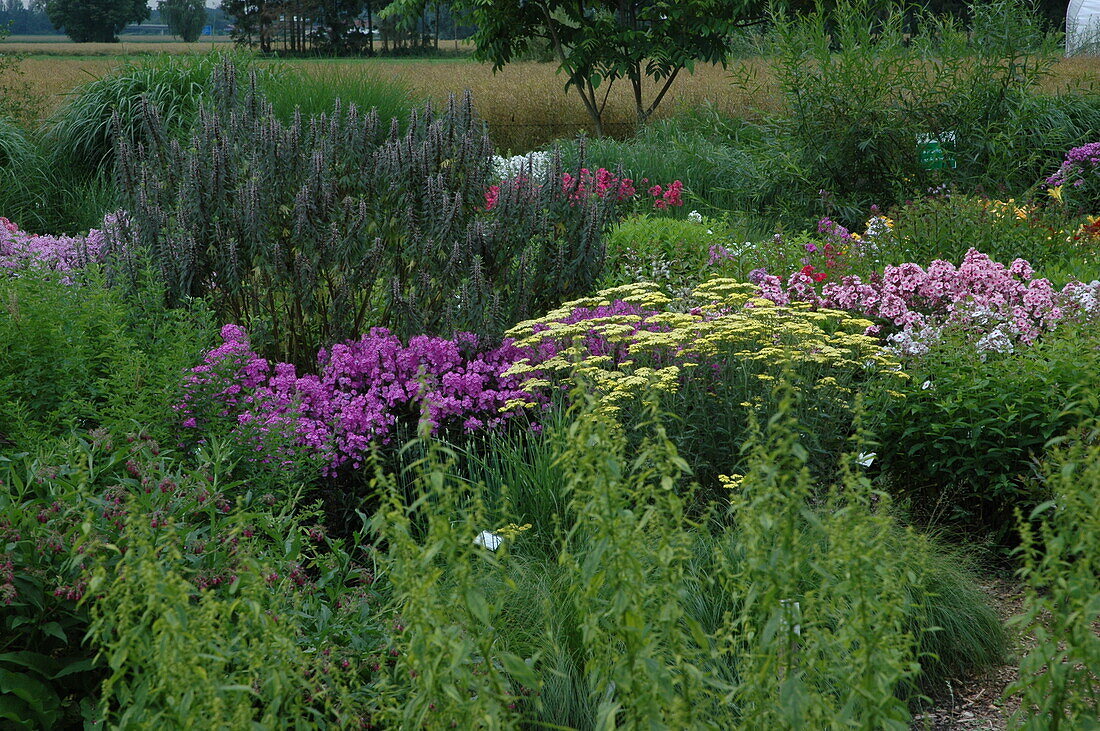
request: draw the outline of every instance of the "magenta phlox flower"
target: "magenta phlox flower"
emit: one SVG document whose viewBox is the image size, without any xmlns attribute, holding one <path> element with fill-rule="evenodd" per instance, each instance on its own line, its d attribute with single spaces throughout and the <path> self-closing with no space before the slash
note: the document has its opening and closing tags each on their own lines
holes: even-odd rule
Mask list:
<svg viewBox="0 0 1100 731">
<path fill-rule="evenodd" d="M 533 402 L 537 399 L 520 388 L 520 378 L 501 375 L 524 353 L 508 342 L 492 350 L 480 349 L 477 336 L 463 332 L 452 339 L 416 335 L 406 343 L 385 328 L 375 328 L 358 340 L 340 343 L 318 353 L 318 373 L 299 375 L 291 363 L 270 363 L 253 352 L 243 329 L 230 323 L 221 329 L 222 344 L 207 353 L 202 364 L 192 368 L 185 383 L 186 398 L 178 407 L 185 427 L 202 427 L 213 418 L 231 418 L 236 422 L 232 433 L 263 451 L 285 443 L 324 459 L 333 470 L 343 465 L 361 467 L 372 446 L 390 442 L 399 423 L 424 421 L 435 431 L 452 427 L 470 430 L 499 427 L 519 413 L 519 408 L 504 408 L 511 401 Z M 265 459 L 279 459 L 273 453 Z"/>
</svg>

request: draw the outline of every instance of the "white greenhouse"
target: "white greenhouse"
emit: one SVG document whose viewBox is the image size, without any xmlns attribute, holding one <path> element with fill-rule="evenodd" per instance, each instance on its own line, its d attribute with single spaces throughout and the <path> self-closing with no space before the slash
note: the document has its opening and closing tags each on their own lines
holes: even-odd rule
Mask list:
<svg viewBox="0 0 1100 731">
<path fill-rule="evenodd" d="M 1087 54 L 1100 54 L 1100 0 L 1071 0 L 1068 6 L 1066 18 L 1066 55 Z"/>
</svg>

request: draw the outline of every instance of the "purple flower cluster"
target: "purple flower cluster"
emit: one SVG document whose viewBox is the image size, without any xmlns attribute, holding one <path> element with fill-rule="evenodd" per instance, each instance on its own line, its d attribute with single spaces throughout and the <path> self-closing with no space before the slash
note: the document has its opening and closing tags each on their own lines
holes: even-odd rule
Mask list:
<svg viewBox="0 0 1100 731">
<path fill-rule="evenodd" d="M 611 304 L 592 307 L 577 307 L 558 321 L 568 325 L 591 321 L 595 324 L 605 318 L 616 318 L 626 315 L 640 317 L 632 326 L 631 335 L 642 329 L 653 331 L 668 331 L 668 326 L 650 322 L 647 319 L 658 312 L 616 299 Z M 589 329 L 585 335 L 583 345 L 585 353 L 592 356 L 609 356 L 616 365 L 630 358 L 628 350 L 629 338 L 613 343 L 596 329 Z M 536 363 L 547 360 L 557 355 L 563 349 L 571 346 L 573 342 L 563 342 L 553 338 L 546 338 L 532 351 L 516 348 L 518 354 L 516 358 L 525 357 Z M 533 333 L 545 332 L 550 329 L 548 325 L 539 323 L 534 326 Z"/>
<path fill-rule="evenodd" d="M 60 236 L 36 235 L 20 230 L 18 226 L 5 218 L 0 217 L 0 269 L 17 270 L 34 267 L 67 273 L 85 266 L 89 263 L 101 261 L 104 251 L 105 235 L 103 230 L 92 229 L 86 236 Z"/>
<path fill-rule="evenodd" d="M 825 284 L 818 292 L 813 279 L 800 270 L 792 273 L 785 286 L 777 275 L 758 276 L 761 296 L 783 305 L 800 300 L 821 307 L 853 311 L 883 320 L 899 329 L 888 339 L 899 351 L 916 355 L 923 354 L 945 327 L 970 334 L 979 350 L 1007 352 L 1017 343 L 1032 344 L 1044 330 L 1051 330 L 1068 317 L 1079 319 L 1100 316 L 1100 281 L 1087 284 L 1072 282 L 1058 292 L 1046 278 L 1034 279 L 1032 267 L 1020 258 L 1006 266 L 971 248 L 960 267 L 943 260 L 933 261 L 926 269 L 912 262 L 888 267 L 865 283 L 859 276 L 846 276 L 839 282 Z"/>
<path fill-rule="evenodd" d="M 232 323 L 221 328 L 223 344 L 208 353 L 202 364 L 192 369 L 185 385 L 186 399 L 177 407 L 184 418 L 183 426 L 194 428 L 216 416 L 235 420 L 234 434 L 252 443 L 263 459 L 279 459 L 270 453 L 273 437 L 322 457 L 334 468 L 345 464 L 360 467 L 372 444 L 387 443 L 399 422 L 426 421 L 433 429 L 460 427 L 467 431 L 498 427 L 523 409 L 508 402 L 533 402 L 535 397 L 520 388 L 521 378 L 502 375 L 523 353 L 508 341 L 496 349 L 481 351 L 476 335 L 461 332 L 453 339 L 415 336 L 406 344 L 384 328 L 375 328 L 358 340 L 340 344 L 318 353 L 318 374 L 298 375 L 293 364 L 268 362 L 252 350 L 245 331 Z"/>
<path fill-rule="evenodd" d="M 1071 182 L 1076 188 L 1085 184 L 1085 175 L 1097 171 L 1100 166 L 1100 142 L 1093 142 L 1069 150 L 1058 170 L 1045 181 L 1048 187 L 1057 187 Z"/>
</svg>

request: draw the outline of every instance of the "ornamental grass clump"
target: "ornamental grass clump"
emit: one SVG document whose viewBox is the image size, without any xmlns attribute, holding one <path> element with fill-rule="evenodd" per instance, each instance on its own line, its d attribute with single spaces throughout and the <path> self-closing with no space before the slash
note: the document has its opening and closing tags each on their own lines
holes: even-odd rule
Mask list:
<svg viewBox="0 0 1100 731">
<path fill-rule="evenodd" d="M 604 264 L 603 235 L 619 202 L 612 196 L 571 199 L 557 154 L 552 155 L 546 183 L 538 186 L 503 183 L 491 212 L 486 210 L 486 193 L 493 181 L 491 144 L 468 95 L 438 112 L 430 106 L 410 116 L 407 132 L 381 122 L 377 113 L 347 105 L 313 118 L 281 123 L 257 89 L 255 75 L 243 80 L 231 64 L 223 62 L 215 74 L 216 95 L 200 112 L 193 135 L 184 143 L 173 141 L 156 109 L 149 105 L 147 123 L 154 132 L 148 144 L 120 143 L 118 175 L 133 221 L 134 248 L 158 264 L 171 305 L 208 295 L 223 322 L 245 322 L 265 354 L 303 366 L 322 348 L 359 335 L 373 325 L 385 326 L 402 336 L 470 331 L 493 338 L 510 324 L 590 291 Z M 112 265 L 122 276 L 129 273 L 130 257 L 111 254 Z"/>
</svg>

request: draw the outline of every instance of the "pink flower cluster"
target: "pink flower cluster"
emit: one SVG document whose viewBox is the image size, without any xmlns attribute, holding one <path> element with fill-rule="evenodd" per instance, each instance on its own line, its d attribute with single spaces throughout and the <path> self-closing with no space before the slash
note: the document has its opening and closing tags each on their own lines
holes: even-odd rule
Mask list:
<svg viewBox="0 0 1100 731">
<path fill-rule="evenodd" d="M 334 468 L 347 463 L 359 467 L 373 444 L 388 442 L 399 422 L 427 421 L 433 429 L 460 427 L 467 431 L 499 427 L 519 410 L 502 410 L 513 398 L 529 402 L 534 398 L 519 387 L 522 378 L 501 376 L 523 353 L 509 342 L 493 350 L 480 350 L 477 336 L 462 332 L 452 340 L 425 336 L 414 337 L 406 344 L 384 328 L 375 328 L 358 340 L 340 344 L 318 354 L 319 375 L 298 375 L 293 364 L 269 362 L 253 352 L 244 329 L 232 324 L 222 327 L 223 344 L 208 353 L 202 364 L 192 369 L 185 385 L 186 397 L 178 407 L 185 427 L 197 427 L 214 417 L 232 418 L 236 435 L 251 442 L 264 459 L 280 459 L 268 453 L 272 437 L 298 445 L 309 454 L 322 456 Z"/>
<path fill-rule="evenodd" d="M 90 262 L 101 261 L 103 253 L 104 235 L 102 231 L 93 229 L 85 236 L 58 236 L 36 235 L 20 230 L 18 226 L 6 218 L 0 217 L 0 269 L 17 270 L 30 267 L 43 268 L 60 272 L 68 272 L 81 268 Z"/>
<path fill-rule="evenodd" d="M 968 333 L 979 350 L 1008 352 L 1018 343 L 1031 344 L 1046 330 L 1052 330 L 1064 319 L 1100 316 L 1100 281 L 1084 284 L 1074 281 L 1058 292 L 1046 278 L 1034 279 L 1032 267 L 1020 258 L 1006 266 L 971 248 L 960 267 L 944 260 L 933 261 L 926 269 L 912 262 L 888 267 L 865 283 L 856 275 L 816 288 L 814 279 L 801 270 L 791 274 L 785 286 L 777 276 L 765 274 L 759 277 L 760 295 L 781 305 L 801 300 L 821 307 L 853 311 L 888 322 L 899 330 L 887 338 L 900 352 L 916 355 L 924 354 L 945 328 Z"/>
<path fill-rule="evenodd" d="M 563 188 L 569 200 L 574 203 L 594 196 L 601 199 L 611 198 L 617 201 L 624 201 L 632 199 L 638 194 L 632 178 L 618 177 L 603 167 L 593 171 L 583 167 L 577 177 L 565 172 L 562 177 Z M 659 185 L 652 186 L 648 191 L 653 200 L 653 209 L 666 209 L 670 207 L 683 205 L 682 195 L 683 185 L 681 181 L 675 180 L 666 187 Z M 492 210 L 496 207 L 500 194 L 500 185 L 494 185 L 487 188 L 485 196 L 486 210 Z M 522 182 L 539 185 L 523 178 Z"/>
<path fill-rule="evenodd" d="M 680 180 L 676 180 L 663 189 L 661 185 L 656 185 L 650 188 L 648 192 L 654 199 L 653 205 L 654 209 L 666 209 L 670 207 L 677 207 L 683 205 L 682 195 L 683 185 Z"/>
<path fill-rule="evenodd" d="M 628 178 L 619 178 L 603 167 L 593 172 L 583 167 L 576 178 L 569 173 L 562 174 L 563 186 L 572 201 L 583 200 L 593 195 L 599 198 L 613 197 L 617 200 L 622 201 L 633 197 L 637 192 L 632 179 Z"/>
</svg>

